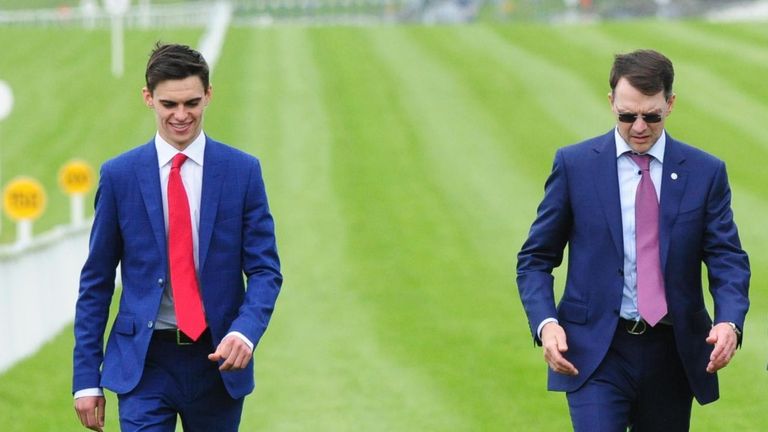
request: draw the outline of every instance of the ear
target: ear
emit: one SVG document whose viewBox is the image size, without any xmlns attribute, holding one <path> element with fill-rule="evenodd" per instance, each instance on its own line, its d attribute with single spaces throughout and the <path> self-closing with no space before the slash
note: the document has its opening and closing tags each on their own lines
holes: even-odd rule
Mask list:
<svg viewBox="0 0 768 432">
<path fill-rule="evenodd" d="M 142 88 L 142 96 L 145 104 L 150 108 L 154 108 L 153 102 L 153 98 L 152 94 L 147 87 L 143 87 L 145 88 Z"/>
<path fill-rule="evenodd" d="M 209 85 L 205 93 L 205 106 L 207 106 L 210 102 L 213 96 L 213 89 L 212 85 Z"/>
<path fill-rule="evenodd" d="M 613 106 L 614 100 L 613 92 L 609 92 L 607 95 L 609 101 L 611 105 L 612 106 Z"/>
<path fill-rule="evenodd" d="M 668 115 L 672 112 L 676 99 L 676 94 L 674 93 L 672 93 L 667 102 L 668 104 L 668 108 L 667 115 Z"/>
</svg>

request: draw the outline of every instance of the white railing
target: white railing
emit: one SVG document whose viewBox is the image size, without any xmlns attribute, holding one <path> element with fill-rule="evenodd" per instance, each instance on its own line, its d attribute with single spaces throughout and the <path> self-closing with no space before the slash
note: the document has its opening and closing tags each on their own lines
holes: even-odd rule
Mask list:
<svg viewBox="0 0 768 432">
<path fill-rule="evenodd" d="M 768 1 L 745 2 L 732 2 L 725 3 L 719 7 L 707 13 L 705 16 L 706 20 L 721 22 L 763 21 L 768 20 Z"/>
<path fill-rule="evenodd" d="M 169 4 L 133 3 L 123 20 L 124 28 L 204 27 L 209 25 L 210 17 L 223 2 L 231 9 L 232 26 L 267 26 L 277 23 L 294 23 L 312 25 L 337 24 L 367 24 L 383 22 L 408 22 L 428 20 L 430 14 L 449 14 L 448 21 L 465 21 L 473 18 L 477 8 L 478 0 L 470 0 L 469 4 L 457 9 L 455 5 L 468 3 L 460 0 L 436 0 L 428 2 L 424 0 L 231 0 L 227 1 L 204 1 Z M 109 28 L 111 16 L 98 6 L 37 10 L 20 10 L 0 11 L 0 26 L 27 26 L 56 27 Z"/>
<path fill-rule="evenodd" d="M 90 222 L 76 227 L 59 227 L 35 238 L 25 245 L 0 245 L 0 330 L 0 347 L 0 373 L 17 361 L 33 353 L 73 319 L 75 302 L 78 293 L 79 273 L 87 255 L 89 230 Z"/>
<path fill-rule="evenodd" d="M 204 27 L 208 25 L 211 11 L 219 2 L 201 2 L 170 4 L 163 4 L 147 6 L 133 5 L 124 16 L 125 27 L 153 28 L 158 27 Z M 14 10 L 0 11 L 0 26 L 22 25 L 26 26 L 31 25 L 48 27 L 55 26 L 75 26 L 87 28 L 108 28 L 111 24 L 111 15 L 101 8 L 77 8 Z"/>
</svg>

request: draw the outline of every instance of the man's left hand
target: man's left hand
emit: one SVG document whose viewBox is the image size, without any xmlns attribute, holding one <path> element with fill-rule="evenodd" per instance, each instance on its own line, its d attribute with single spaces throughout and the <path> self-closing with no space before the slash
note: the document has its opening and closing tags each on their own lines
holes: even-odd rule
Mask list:
<svg viewBox="0 0 768 432">
<path fill-rule="evenodd" d="M 209 360 L 214 361 L 224 360 L 218 369 L 221 371 L 234 371 L 244 369 L 252 359 L 253 353 L 251 349 L 243 340 L 238 337 L 233 335 L 229 335 L 224 338 L 213 353 L 208 355 Z"/>
<path fill-rule="evenodd" d="M 710 360 L 706 369 L 708 373 L 714 373 L 728 365 L 730 361 L 733 357 L 737 348 L 738 338 L 730 324 L 726 323 L 717 323 L 711 330 L 705 342 L 715 346 L 710 356 Z"/>
</svg>

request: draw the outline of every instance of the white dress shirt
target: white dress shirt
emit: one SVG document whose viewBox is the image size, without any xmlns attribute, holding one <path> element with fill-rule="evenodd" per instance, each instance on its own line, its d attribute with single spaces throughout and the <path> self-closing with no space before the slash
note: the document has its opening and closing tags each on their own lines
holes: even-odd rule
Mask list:
<svg viewBox="0 0 768 432">
<path fill-rule="evenodd" d="M 641 178 L 640 168 L 627 153 L 632 151 L 630 147 L 616 131 L 615 133 L 617 164 L 623 232 L 624 270 L 624 284 L 620 316 L 625 319 L 637 321 L 640 317 L 637 306 L 637 265 L 635 211 L 635 201 L 636 191 Z M 650 164 L 650 174 L 658 199 L 660 198 L 662 178 L 663 162 L 666 143 L 666 134 L 662 133 L 660 137 L 647 153 L 652 156 Z"/>
<path fill-rule="evenodd" d="M 181 167 L 180 174 L 187 196 L 189 204 L 192 230 L 193 250 L 195 268 L 199 271 L 199 232 L 200 209 L 205 143 L 205 135 L 201 132 L 181 153 L 185 154 L 188 158 Z M 163 139 L 160 135 L 156 133 L 155 140 L 155 146 L 157 151 L 166 235 L 167 242 L 169 220 L 167 187 L 170 173 L 172 159 L 179 151 Z M 176 329 L 176 321 L 172 290 L 170 278 L 167 279 L 155 325 L 155 329 Z"/>
</svg>

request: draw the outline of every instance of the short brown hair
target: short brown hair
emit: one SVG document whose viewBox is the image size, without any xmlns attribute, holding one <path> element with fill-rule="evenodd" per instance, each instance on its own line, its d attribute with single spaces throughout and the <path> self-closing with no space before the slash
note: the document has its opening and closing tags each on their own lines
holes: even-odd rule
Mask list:
<svg viewBox="0 0 768 432">
<path fill-rule="evenodd" d="M 672 95 L 672 87 L 674 79 L 674 71 L 672 63 L 665 55 L 653 50 L 638 50 L 625 54 L 616 54 L 610 74 L 609 83 L 613 93 L 618 82 L 622 77 L 627 79 L 630 84 L 645 95 L 651 96 L 663 91 L 666 100 Z"/>
<path fill-rule="evenodd" d="M 207 90 L 209 86 L 209 68 L 202 54 L 186 45 L 174 44 L 164 44 L 157 42 L 152 52 L 148 61 L 145 74 L 146 86 L 149 91 L 153 92 L 157 85 L 162 81 L 184 79 L 190 76 L 197 76 L 201 79 L 204 89 Z"/>
</svg>

